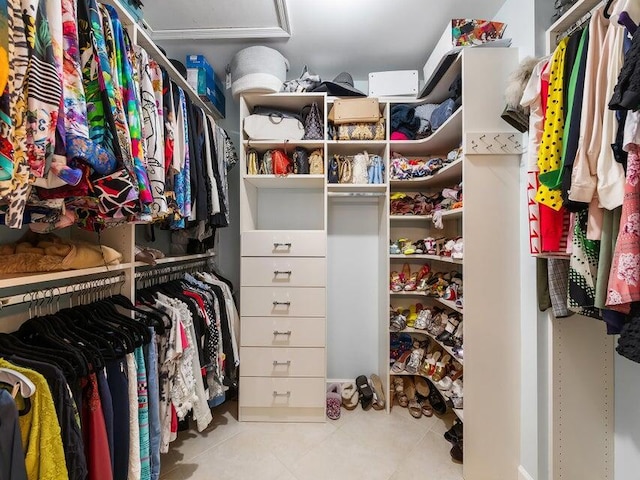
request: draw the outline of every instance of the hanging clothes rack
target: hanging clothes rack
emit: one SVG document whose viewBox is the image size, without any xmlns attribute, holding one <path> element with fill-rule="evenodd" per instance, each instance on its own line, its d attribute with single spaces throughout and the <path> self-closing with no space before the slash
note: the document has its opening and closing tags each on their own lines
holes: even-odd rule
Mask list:
<svg viewBox="0 0 640 480">
<path fill-rule="evenodd" d="M 208 268 L 210 265 L 208 260 L 198 259 L 200 260 L 188 261 L 175 265 L 167 266 L 158 265 L 156 266 L 149 266 L 147 270 L 135 273 L 135 279 L 144 282 L 151 280 L 150 284 L 155 284 L 167 282 L 178 278 L 185 273 L 193 273 L 204 268 Z"/>
<path fill-rule="evenodd" d="M 91 297 L 95 296 L 98 297 L 104 294 L 107 287 L 112 287 L 119 284 L 124 284 L 126 277 L 122 274 L 118 276 L 99 279 L 81 282 L 59 287 L 53 287 L 46 289 L 41 289 L 5 297 L 0 299 L 0 311 L 5 307 L 27 303 L 38 308 L 49 305 L 64 295 L 69 295 L 81 293 L 86 293 Z"/>
</svg>

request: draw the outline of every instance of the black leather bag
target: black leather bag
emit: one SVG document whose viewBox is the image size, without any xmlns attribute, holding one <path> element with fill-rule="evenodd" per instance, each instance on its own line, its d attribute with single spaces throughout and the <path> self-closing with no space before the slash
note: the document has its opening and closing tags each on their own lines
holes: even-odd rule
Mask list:
<svg viewBox="0 0 640 480">
<path fill-rule="evenodd" d="M 293 154 L 294 168 L 294 174 L 309 174 L 310 167 L 309 160 L 309 156 L 307 152 L 304 148 L 300 147 L 296 147 Z"/>
</svg>

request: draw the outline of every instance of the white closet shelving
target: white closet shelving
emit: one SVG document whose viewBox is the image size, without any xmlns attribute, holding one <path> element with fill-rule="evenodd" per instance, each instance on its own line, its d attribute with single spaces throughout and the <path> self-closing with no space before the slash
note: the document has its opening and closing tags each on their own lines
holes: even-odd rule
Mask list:
<svg viewBox="0 0 640 480">
<path fill-rule="evenodd" d="M 147 263 L 135 262 L 134 249 L 136 243 L 144 242 L 142 228 L 130 223 L 104 230 L 100 235 L 72 227 L 56 233 L 65 238 L 109 246 L 122 253 L 123 257 L 119 265 L 46 273 L 0 275 L 0 296 L 17 293 L 22 290 L 67 285 L 92 279 L 123 275 L 124 281 L 121 292 L 131 299 L 135 299 L 135 273 L 148 267 Z M 164 54 L 157 47 L 146 32 L 117 0 L 105 0 L 101 3 L 112 5 L 116 10 L 123 25 L 127 29 L 132 41 L 146 49 L 150 56 L 166 69 L 169 75 L 191 98 L 193 102 L 216 119 L 220 119 L 221 115 L 211 104 L 203 102 Z M 196 255 L 169 256 L 156 262 L 164 266 L 214 258 L 214 251 Z M 3 314 L 14 320 L 0 325 L 1 330 L 7 332 L 12 330 L 26 318 L 26 312 L 13 311 Z M 168 232 L 158 234 L 168 238 L 163 239 L 165 254 L 170 242 Z M 0 227 L 0 237 L 4 236 L 2 231 L 9 231 L 4 227 Z M 11 232 L 11 239 L 16 237 L 15 232 Z"/>
<path fill-rule="evenodd" d="M 325 141 L 311 144 L 325 150 L 325 176 L 321 179 L 303 175 L 279 177 L 246 174 L 245 151 L 250 147 L 262 153 L 269 148 L 282 148 L 291 153 L 295 146 L 310 146 L 296 141 L 258 142 L 245 138 L 242 144 L 241 212 L 243 265 L 252 257 L 261 257 L 271 268 L 273 259 L 315 257 L 324 261 L 330 281 L 326 286 L 325 313 L 285 315 L 272 309 L 271 302 L 287 290 L 292 302 L 305 302 L 304 311 L 321 299 L 308 297 L 304 287 L 265 285 L 254 287 L 245 286 L 256 270 L 242 270 L 242 344 L 253 335 L 244 324 L 258 325 L 267 332 L 258 345 L 270 353 L 263 360 L 268 367 L 282 358 L 278 349 L 301 350 L 309 347 L 309 341 L 295 345 L 292 339 L 274 343 L 272 324 L 286 321 L 287 330 L 315 328 L 314 347 L 341 353 L 342 372 L 350 372 L 350 362 L 360 364 L 364 351 L 376 350 L 377 372 L 362 371 L 358 374 L 377 373 L 383 377 L 388 398 L 390 378 L 389 361 L 389 304 L 430 303 L 464 315 L 464 409 L 453 412 L 465 422 L 465 479 L 516 478 L 519 459 L 520 385 L 519 381 L 520 339 L 519 230 L 511 226 L 519 224 L 519 152 L 504 151 L 499 154 L 476 154 L 465 145 L 467 134 L 515 134 L 514 130 L 500 118 L 504 105 L 503 94 L 507 77 L 517 66 L 518 54 L 516 49 L 489 48 L 463 50 L 425 101 L 440 102 L 447 98 L 449 85 L 459 72 L 463 80 L 463 106 L 436 132 L 424 141 Z M 323 421 L 325 392 L 319 385 L 325 381 L 319 368 L 311 379 L 262 366 L 260 375 L 242 371 L 239 412 L 243 420 Z M 428 191 L 454 185 L 463 180 L 464 207 L 443 213 L 444 236 L 464 235 L 464 260 L 428 255 L 389 255 L 389 238 L 425 239 L 433 229 L 430 217 L 389 216 L 390 191 Z M 444 299 L 430 298 L 415 292 L 389 293 L 390 269 L 399 269 L 406 260 L 416 267 L 427 261 L 435 271 L 464 270 L 464 308 Z M 329 184 L 326 179 L 327 164 L 334 154 L 351 155 L 364 151 L 382 156 L 385 161 L 385 182 L 379 185 Z M 390 152 L 395 151 L 406 156 L 444 155 L 462 144 L 464 155 L 429 178 L 411 181 L 388 181 Z M 241 101 L 241 123 L 256 104 L 297 110 L 316 101 L 325 117 L 334 99 L 314 94 L 246 95 Z M 392 104 L 408 101 L 396 98 L 380 100 L 389 138 L 389 111 Z M 340 331 L 353 332 L 356 325 L 360 334 L 341 339 Z M 274 248 L 274 242 L 291 244 L 284 252 Z M 309 389 L 303 398 L 297 392 L 309 383 Z M 406 333 L 425 334 L 408 328 Z M 491 432 L 492 441 L 487 443 L 487 432 Z M 481 83 L 476 74 L 484 71 Z M 359 259 L 365 250 L 370 257 Z M 330 335 L 325 337 L 325 321 Z"/>
<path fill-rule="evenodd" d="M 614 479 L 615 390 L 614 373 L 615 337 L 607 335 L 605 322 L 577 315 L 557 320 L 550 311 L 547 316 L 547 337 L 540 341 L 545 342 L 548 355 L 538 367 L 546 371 L 549 388 L 548 423 L 550 427 L 549 450 L 550 467 L 549 478 L 581 478 Z M 560 36 L 603 2 L 599 0 L 579 0 L 546 31 L 547 53 L 553 54 Z"/>
</svg>

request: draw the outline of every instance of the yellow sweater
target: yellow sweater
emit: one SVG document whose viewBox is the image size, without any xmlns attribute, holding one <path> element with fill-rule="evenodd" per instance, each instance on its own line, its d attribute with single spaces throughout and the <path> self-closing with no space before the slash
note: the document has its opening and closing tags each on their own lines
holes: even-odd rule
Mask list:
<svg viewBox="0 0 640 480">
<path fill-rule="evenodd" d="M 25 455 L 25 461 L 28 480 L 68 480 L 68 475 L 65 460 L 60 428 L 51 393 L 46 380 L 42 375 L 32 370 L 16 366 L 0 358 L 0 367 L 10 369 L 23 374 L 29 378 L 36 386 L 36 392 L 30 399 L 31 407 L 28 413 L 19 417 L 19 421 Z"/>
</svg>

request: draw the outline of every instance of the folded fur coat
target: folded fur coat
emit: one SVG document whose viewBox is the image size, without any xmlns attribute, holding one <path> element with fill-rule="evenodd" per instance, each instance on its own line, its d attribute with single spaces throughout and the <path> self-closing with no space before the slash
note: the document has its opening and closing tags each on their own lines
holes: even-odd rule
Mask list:
<svg viewBox="0 0 640 480">
<path fill-rule="evenodd" d="M 70 270 L 96 267 L 118 265 L 122 259 L 122 254 L 109 247 L 80 242 L 72 242 L 61 239 L 53 235 L 44 235 L 34 236 L 29 234 L 17 243 L 0 245 L 0 273 L 4 274 L 19 273 L 31 273 Z"/>
</svg>

